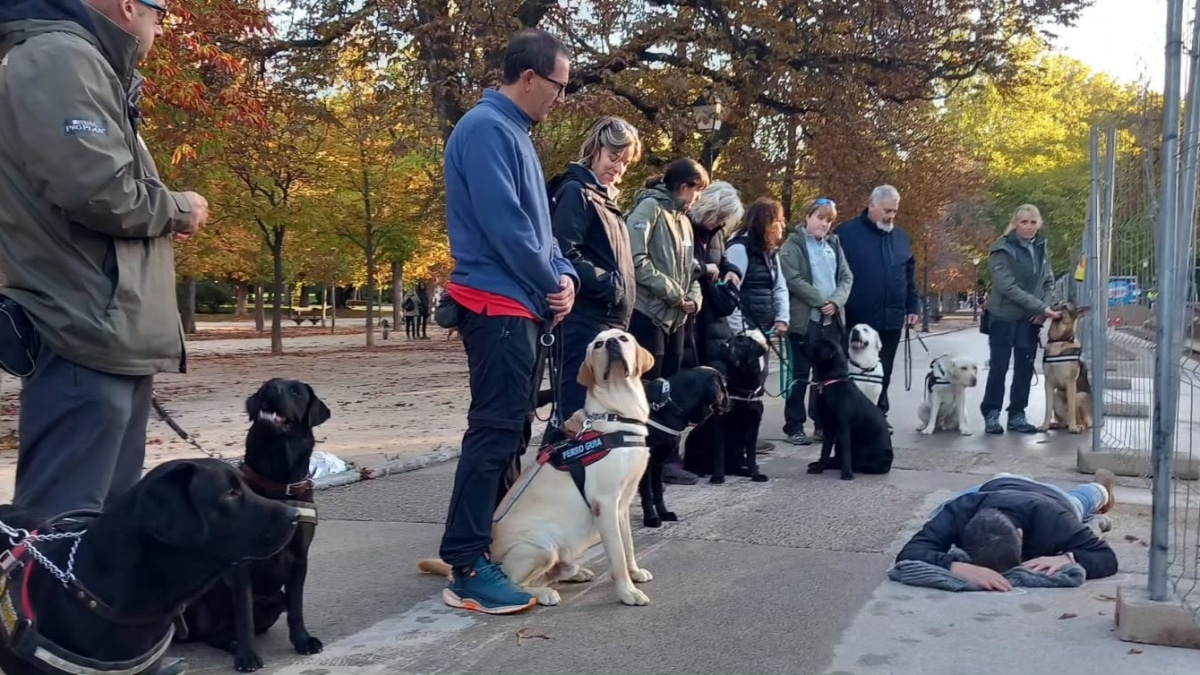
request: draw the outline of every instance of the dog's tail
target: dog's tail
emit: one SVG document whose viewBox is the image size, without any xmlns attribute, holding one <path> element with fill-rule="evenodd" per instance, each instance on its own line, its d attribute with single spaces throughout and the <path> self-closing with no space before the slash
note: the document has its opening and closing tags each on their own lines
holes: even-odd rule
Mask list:
<svg viewBox="0 0 1200 675">
<path fill-rule="evenodd" d="M 452 576 L 452 566 L 439 559 L 424 559 L 418 562 L 418 570 L 423 573 L 444 576 L 448 578 Z"/>
</svg>

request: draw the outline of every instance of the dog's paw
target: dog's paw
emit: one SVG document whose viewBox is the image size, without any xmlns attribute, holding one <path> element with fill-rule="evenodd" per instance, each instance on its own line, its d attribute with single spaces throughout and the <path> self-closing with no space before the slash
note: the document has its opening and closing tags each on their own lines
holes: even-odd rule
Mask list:
<svg viewBox="0 0 1200 675">
<path fill-rule="evenodd" d="M 819 474 L 823 473 L 825 469 L 823 463 L 819 461 L 815 461 L 807 464 L 807 473 L 812 474 Z"/>
<path fill-rule="evenodd" d="M 645 515 L 643 519 L 643 526 L 651 528 L 659 528 L 662 524 L 662 520 L 656 515 Z"/>
<path fill-rule="evenodd" d="M 847 481 L 854 480 L 855 477 L 853 473 L 847 472 L 842 472 L 840 476 L 840 480 Z"/>
<path fill-rule="evenodd" d="M 595 573 L 589 569 L 581 567 L 569 578 L 564 579 L 564 581 L 572 583 L 584 583 L 592 581 L 595 579 Z"/>
<path fill-rule="evenodd" d="M 711 476 L 708 482 L 711 484 L 724 484 L 726 479 L 722 476 L 718 476 L 714 475 L 715 476 Z"/>
<path fill-rule="evenodd" d="M 666 511 L 660 511 L 659 514 L 663 522 L 678 522 L 678 517 L 674 512 Z"/>
<path fill-rule="evenodd" d="M 959 430 L 960 435 L 965 436 L 970 436 L 973 434 L 972 433 L 969 429 L 960 427 Z"/>
<path fill-rule="evenodd" d="M 770 479 L 765 474 L 757 473 L 750 478 L 752 482 L 766 482 Z"/>
<path fill-rule="evenodd" d="M 264 667 L 264 663 L 261 657 L 256 653 L 252 651 L 245 652 L 240 651 L 234 655 L 234 669 L 238 672 L 254 672 Z"/>
<path fill-rule="evenodd" d="M 638 589 L 632 587 L 618 591 L 618 597 L 623 604 L 631 606 L 644 606 L 649 604 L 649 599 L 647 595 Z"/>
<path fill-rule="evenodd" d="M 648 570 L 639 568 L 640 569 L 634 569 L 629 571 L 631 580 L 637 583 L 645 583 L 650 581 L 653 579 L 653 575 Z"/>
<path fill-rule="evenodd" d="M 1082 427 L 1078 426 L 1070 427 L 1069 427 L 1068 431 L 1072 434 L 1078 434 L 1082 433 Z"/>
<path fill-rule="evenodd" d="M 561 600 L 561 596 L 555 589 L 547 587 L 533 588 L 525 589 L 537 599 L 539 605 L 548 606 L 555 606 L 559 604 Z"/>
<path fill-rule="evenodd" d="M 933 435 L 936 428 L 936 424 L 929 424 L 917 430 L 922 435 Z"/>
<path fill-rule="evenodd" d="M 291 641 L 297 654 L 305 655 L 320 654 L 323 650 L 323 644 L 321 640 L 311 636 L 305 638 Z"/>
</svg>

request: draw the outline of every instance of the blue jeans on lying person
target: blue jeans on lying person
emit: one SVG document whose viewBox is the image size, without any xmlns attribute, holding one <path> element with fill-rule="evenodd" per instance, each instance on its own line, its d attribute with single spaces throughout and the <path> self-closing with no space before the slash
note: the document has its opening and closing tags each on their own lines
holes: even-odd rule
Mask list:
<svg viewBox="0 0 1200 675">
<path fill-rule="evenodd" d="M 1027 476 L 1001 472 L 995 475 L 989 482 L 999 479 L 1006 479 L 1018 483 L 1027 482 L 1035 486 L 1031 491 L 1046 493 L 1047 490 L 1067 504 L 1077 516 L 1082 523 L 1087 524 L 1092 520 L 1100 508 L 1108 502 L 1108 494 L 1105 487 L 1095 482 L 1085 483 L 1067 490 L 1052 484 L 1039 481 Z M 961 496 L 978 492 L 986 483 L 969 487 L 953 498 L 944 502 L 933 511 L 930 517 L 936 516 L 946 504 Z"/>
</svg>

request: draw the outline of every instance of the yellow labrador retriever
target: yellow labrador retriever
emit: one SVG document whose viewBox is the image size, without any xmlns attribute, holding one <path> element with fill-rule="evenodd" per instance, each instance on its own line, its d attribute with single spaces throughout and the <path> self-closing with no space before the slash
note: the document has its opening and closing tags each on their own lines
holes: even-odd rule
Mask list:
<svg viewBox="0 0 1200 675">
<path fill-rule="evenodd" d="M 649 598 L 633 584 L 652 580 L 651 573 L 637 565 L 629 515 L 631 503 L 648 462 L 649 452 L 646 443 L 649 406 L 640 377 L 653 366 L 654 358 L 625 331 L 613 328 L 599 333 L 589 347 L 577 380 L 588 389 L 584 409 L 577 411 L 565 425 L 577 438 L 555 445 L 553 454 L 543 449 L 537 461 L 526 467 L 496 510 L 491 551 L 493 560 L 502 563 L 506 575 L 543 605 L 557 605 L 562 598 L 552 585 L 559 581 L 584 582 L 594 579 L 594 573 L 578 564 L 584 552 L 599 541 L 603 545 L 620 601 L 627 605 L 648 605 Z M 450 576 L 451 567 L 439 559 L 425 559 L 417 565 L 422 572 Z"/>
</svg>

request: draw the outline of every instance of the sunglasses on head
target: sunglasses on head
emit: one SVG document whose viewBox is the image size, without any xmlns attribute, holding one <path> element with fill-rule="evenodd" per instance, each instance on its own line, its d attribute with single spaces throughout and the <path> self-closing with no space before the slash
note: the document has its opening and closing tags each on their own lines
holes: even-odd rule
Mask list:
<svg viewBox="0 0 1200 675">
<path fill-rule="evenodd" d="M 832 199 L 822 197 L 815 200 L 813 205 L 817 207 L 822 206 L 827 206 L 836 207 L 835 203 Z"/>
</svg>

